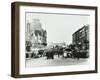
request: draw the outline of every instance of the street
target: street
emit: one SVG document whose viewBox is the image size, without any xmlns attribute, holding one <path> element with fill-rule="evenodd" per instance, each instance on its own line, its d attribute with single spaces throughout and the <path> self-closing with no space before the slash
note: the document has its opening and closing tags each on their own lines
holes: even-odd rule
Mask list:
<svg viewBox="0 0 100 80">
<path fill-rule="evenodd" d="M 89 61 L 87 59 L 81 58 L 79 60 L 77 59 L 68 58 L 64 58 L 61 56 L 58 58 L 57 54 L 56 56 L 55 54 L 54 59 L 47 59 L 46 57 L 42 57 L 34 59 L 26 59 L 26 67 L 38 67 L 42 66 L 40 67 L 49 66 L 65 66 L 68 65 L 66 66 L 71 65 L 83 65 L 87 63 Z"/>
</svg>

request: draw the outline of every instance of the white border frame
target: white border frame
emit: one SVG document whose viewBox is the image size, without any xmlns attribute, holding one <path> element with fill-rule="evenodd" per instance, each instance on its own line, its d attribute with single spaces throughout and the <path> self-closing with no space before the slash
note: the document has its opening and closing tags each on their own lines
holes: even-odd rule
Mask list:
<svg viewBox="0 0 100 80">
<path fill-rule="evenodd" d="M 69 72 L 80 71 L 84 71 L 95 70 L 95 10 L 78 9 L 64 8 L 44 7 L 28 6 L 20 6 L 19 8 L 20 12 L 19 10 L 20 14 L 19 12 L 20 16 L 19 17 L 20 22 L 19 26 L 20 34 L 20 41 L 19 45 L 20 43 L 19 60 L 20 58 L 19 65 L 20 65 L 19 67 L 20 71 L 19 69 L 19 74 L 35 74 L 44 73 L 48 73 L 63 72 Z M 35 68 L 25 68 L 25 12 L 43 12 L 47 13 L 45 12 L 52 13 L 63 13 L 78 14 L 76 13 L 80 14 L 84 14 L 88 15 L 86 14 L 90 15 L 90 54 L 91 52 L 90 57 L 88 61 L 88 64 L 84 65 L 77 65 L 63 66 L 45 67 L 39 68 L 41 67 Z"/>
</svg>

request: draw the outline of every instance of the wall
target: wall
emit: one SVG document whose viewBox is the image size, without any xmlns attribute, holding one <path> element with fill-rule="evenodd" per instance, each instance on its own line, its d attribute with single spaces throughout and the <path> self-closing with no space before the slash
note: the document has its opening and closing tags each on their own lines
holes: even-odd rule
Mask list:
<svg viewBox="0 0 100 80">
<path fill-rule="evenodd" d="M 11 2 L 16 1 L 14 0 L 1 0 L 0 5 L 0 55 L 1 53 L 0 60 L 0 80 L 17 80 L 14 78 L 10 77 L 11 60 L 10 61 L 11 57 Z M 100 70 L 99 68 L 99 73 L 95 74 L 88 74 L 72 75 L 58 76 L 48 77 L 44 77 L 32 78 L 28 78 L 24 79 L 26 78 L 18 79 L 19 80 L 55 80 L 53 79 L 58 80 L 99 80 L 100 78 Z M 99 10 L 100 9 L 100 5 L 99 7 L 100 1 L 98 0 L 29 0 L 30 2 L 34 2 L 49 3 L 63 4 L 67 4 L 82 5 L 94 6 L 98 6 Z M 98 14 L 99 21 L 98 19 L 98 23 L 99 22 L 100 18 L 100 10 Z M 100 67 L 100 62 L 99 64 L 100 58 L 98 60 L 98 65 L 99 63 L 98 67 Z M 100 44 L 99 40 L 100 42 L 100 37 L 98 37 L 98 43 Z M 15 0 L 18 1 L 29 1 L 27 0 Z M 99 30 L 99 26 L 98 29 L 98 34 L 100 34 Z M 98 56 L 99 58 L 100 56 L 100 55 L 99 53 Z M 100 50 L 98 50 L 98 53 L 100 52 Z M 100 24 L 100 22 L 99 24 L 98 27 Z M 98 46 L 98 47 L 100 46 L 100 45 L 99 45 Z"/>
</svg>

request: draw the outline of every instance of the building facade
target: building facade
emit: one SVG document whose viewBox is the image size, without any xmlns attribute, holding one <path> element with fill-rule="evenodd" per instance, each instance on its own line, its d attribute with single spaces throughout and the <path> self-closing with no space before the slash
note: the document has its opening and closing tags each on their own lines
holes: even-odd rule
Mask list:
<svg viewBox="0 0 100 80">
<path fill-rule="evenodd" d="M 89 25 L 84 25 L 83 27 L 79 29 L 75 32 L 74 32 L 72 36 L 73 40 L 72 38 L 72 44 L 78 46 L 76 47 L 80 50 L 89 50 Z"/>
<path fill-rule="evenodd" d="M 33 51 L 35 47 L 35 50 L 37 48 L 41 48 L 46 46 L 47 44 L 47 34 L 46 29 L 45 31 L 42 27 L 42 25 L 39 19 L 33 19 L 33 21 L 32 22 L 28 22 L 27 21 L 26 26 L 25 30 L 26 28 L 25 37 L 26 43 L 26 47 L 27 57 L 29 53 L 30 56 L 32 49 Z"/>
</svg>

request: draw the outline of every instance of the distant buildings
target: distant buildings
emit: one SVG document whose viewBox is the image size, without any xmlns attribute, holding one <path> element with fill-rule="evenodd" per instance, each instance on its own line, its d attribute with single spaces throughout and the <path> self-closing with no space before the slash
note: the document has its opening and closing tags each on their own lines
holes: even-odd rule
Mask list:
<svg viewBox="0 0 100 80">
<path fill-rule="evenodd" d="M 58 47 L 56 46 L 61 47 L 66 47 L 67 46 L 65 42 L 59 43 L 55 43 L 51 42 L 53 43 L 49 43 L 47 47 L 49 49 L 54 47 Z"/>
<path fill-rule="evenodd" d="M 77 46 L 79 46 L 77 47 L 81 50 L 89 50 L 89 25 L 84 25 L 83 27 L 79 29 L 75 32 L 74 32 L 72 36 L 73 40 L 72 43 Z"/>
</svg>

